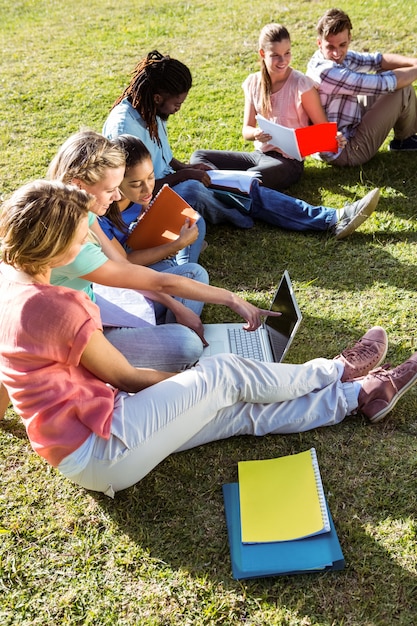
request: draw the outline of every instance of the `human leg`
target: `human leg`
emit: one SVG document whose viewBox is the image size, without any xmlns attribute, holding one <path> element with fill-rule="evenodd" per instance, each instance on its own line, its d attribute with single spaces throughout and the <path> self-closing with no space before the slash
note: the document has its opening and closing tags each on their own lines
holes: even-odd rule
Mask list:
<svg viewBox="0 0 417 626">
<path fill-rule="evenodd" d="M 188 263 L 190 264 L 176 265 L 161 270 L 164 272 L 181 276 L 207 284 L 209 284 L 209 279 L 207 271 L 200 265 L 195 263 Z M 155 302 L 154 305 L 157 324 L 166 323 L 175 323 L 176 319 L 173 313 L 160 303 Z M 182 298 L 175 298 L 178 300 L 188 308 L 198 315 L 200 315 L 205 302 L 196 301 Z"/>
<path fill-rule="evenodd" d="M 256 180 L 251 184 L 250 195 L 252 202 L 252 216 L 268 223 L 288 230 L 303 231 L 311 230 L 322 231 L 327 230 L 337 222 L 337 214 L 335 209 L 329 208 L 322 206 L 313 206 L 304 201 L 287 195 L 275 190 L 270 189 L 260 184 Z"/>
<path fill-rule="evenodd" d="M 390 132 L 394 128 L 395 137 L 399 140 L 405 139 L 417 132 L 417 101 L 413 87 L 411 86 L 377 97 L 372 105 L 367 108 L 353 138 L 349 140 L 346 146 L 339 156 L 330 163 L 339 166 L 356 166 L 366 163 L 376 154 Z"/>
<path fill-rule="evenodd" d="M 236 209 L 232 208 L 214 196 L 213 189 L 205 187 L 200 181 L 194 180 L 188 180 L 174 185 L 173 189 L 180 195 L 197 211 L 208 221 L 213 224 L 229 223 L 240 228 L 250 228 L 255 224 L 249 215 L 244 215 Z"/>
<path fill-rule="evenodd" d="M 282 191 L 297 183 L 301 178 L 304 171 L 304 162 L 285 157 L 278 152 L 274 151 L 266 153 L 259 152 L 259 157 L 256 169 L 261 172 L 262 181 L 265 187 L 278 191 Z"/>
<path fill-rule="evenodd" d="M 203 348 L 201 340 L 195 332 L 180 324 L 163 324 L 144 328 L 112 327 L 104 327 L 104 333 L 106 337 L 127 359 L 133 366 L 149 368 L 171 372 L 181 371 L 197 362 L 201 355 Z"/>
<path fill-rule="evenodd" d="M 255 170 L 260 172 L 262 181 L 264 186 L 279 191 L 286 189 L 300 180 L 304 170 L 304 163 L 297 160 L 286 158 L 278 152 L 274 152 L 264 153 L 258 150 L 250 152 L 239 152 L 215 150 L 197 150 L 191 155 L 190 164 L 202 163 L 213 169 L 236 170 Z"/>
<path fill-rule="evenodd" d="M 256 167 L 259 159 L 256 152 L 244 152 L 220 150 L 204 150 L 200 149 L 195 151 L 191 156 L 190 160 L 190 164 L 204 164 L 212 169 L 229 170 L 236 170 L 245 171 Z"/>
<path fill-rule="evenodd" d="M 313 206 L 303 201 L 259 185 L 258 181 L 254 181 L 251 186 L 250 195 L 252 199 L 252 210 L 251 215 L 266 222 L 289 230 L 302 231 L 312 230 L 321 231 L 330 229 L 337 239 L 341 239 L 349 235 L 366 220 L 376 207 L 379 199 L 379 189 L 372 190 L 363 198 L 338 210 L 322 206 Z"/>
<path fill-rule="evenodd" d="M 232 355 L 218 355 L 204 360 L 195 367 L 134 395 L 119 394 L 112 424 L 112 434 L 109 441 L 97 438 L 92 458 L 86 468 L 72 480 L 87 488 L 107 492 L 123 489 L 137 482 L 172 452 L 239 434 L 263 435 L 269 433 L 279 434 L 298 432 L 321 426 L 336 424 L 357 407 L 357 398 L 353 383 L 340 383 L 343 365 L 324 359 L 316 359 L 303 365 L 268 364 L 251 361 Z"/>
</svg>

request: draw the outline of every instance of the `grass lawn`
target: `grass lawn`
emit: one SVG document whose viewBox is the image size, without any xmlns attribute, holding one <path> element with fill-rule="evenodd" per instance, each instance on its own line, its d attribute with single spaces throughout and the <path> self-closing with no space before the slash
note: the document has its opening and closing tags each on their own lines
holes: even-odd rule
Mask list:
<svg viewBox="0 0 417 626">
<path fill-rule="evenodd" d="M 408 626 L 415 624 L 417 612 L 416 495 L 417 467 L 417 389 L 412 389 L 384 422 L 371 427 L 362 417 L 350 418 L 337 427 L 284 437 L 236 438 L 169 457 L 137 485 L 116 495 L 115 501 L 72 485 L 31 451 L 23 426 L 10 408 L 0 427 L 0 624 L 7 625 L 163 625 Z M 292 33 L 293 66 L 302 71 L 315 48 L 315 22 L 329 5 L 321 0 L 288 0 L 284 3 L 268 0 L 247 6 L 236 0 L 109 1 L 99 0 L 0 0 L 0 77 L 0 191 L 4 196 L 26 181 L 42 175 L 61 142 L 84 125 L 99 131 L 112 103 L 123 89 L 137 60 L 155 48 L 189 64 L 195 83 L 181 111 L 168 122 L 174 155 L 186 161 L 195 148 L 252 149 L 240 137 L 243 107 L 242 80 L 257 67 L 257 37 L 262 26 L 269 21 L 282 21 Z M 201 258 L 213 284 L 227 287 L 267 308 L 279 275 L 288 268 L 305 318 L 287 360 L 296 363 L 319 355 L 332 357 L 374 324 L 384 325 L 391 340 L 387 358 L 396 365 L 416 350 L 416 177 L 417 155 L 388 153 L 388 139 L 377 156 L 363 167 L 340 171 L 307 158 L 304 179 L 289 192 L 312 203 L 340 207 L 379 185 L 382 191 L 378 209 L 353 237 L 338 243 L 325 234 L 296 234 L 258 223 L 252 230 L 243 232 L 227 227 L 208 227 L 209 247 Z M 236 480 L 238 460 L 264 459 L 302 451 L 312 446 L 316 447 L 325 490 L 347 562 L 342 572 L 237 582 L 232 579 L 220 485 Z M 402 0 L 346 0 L 342 6 L 354 20 L 353 47 L 360 50 L 382 50 L 417 56 L 415 3 Z M 207 305 L 203 312 L 204 321 L 232 320 L 229 310 Z"/>
</svg>

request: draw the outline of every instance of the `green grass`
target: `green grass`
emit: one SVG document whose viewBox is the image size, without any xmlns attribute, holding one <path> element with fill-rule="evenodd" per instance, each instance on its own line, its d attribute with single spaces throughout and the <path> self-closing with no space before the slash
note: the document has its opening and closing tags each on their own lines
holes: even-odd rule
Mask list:
<svg viewBox="0 0 417 626">
<path fill-rule="evenodd" d="M 371 427 L 362 417 L 348 419 L 338 427 L 283 437 L 237 438 L 169 457 L 136 486 L 117 495 L 114 501 L 72 485 L 31 451 L 23 426 L 11 409 L 0 427 L 1 492 L 0 497 L 0 623 L 5 625 L 117 625 L 384 626 L 415 624 L 417 611 L 416 499 L 417 461 L 417 393 L 412 389 L 383 423 Z M 27 180 L 44 175 L 49 160 L 68 135 L 87 125 L 99 131 L 112 103 L 121 91 L 138 59 L 154 48 L 187 62 L 193 72 L 194 86 L 181 112 L 168 122 L 175 156 L 186 160 L 197 147 L 248 149 L 240 136 L 243 101 L 241 81 L 257 67 L 257 39 L 261 26 L 272 20 L 284 22 L 293 36 L 293 65 L 302 70 L 315 47 L 314 23 L 329 5 L 321 0 L 251 3 L 210 1 L 108 1 L 0 0 L 0 78 L 0 191 L 5 195 Z M 304 179 L 290 192 L 311 202 L 340 207 L 379 185 L 383 194 L 377 211 L 351 239 L 337 243 L 326 235 L 287 233 L 260 223 L 248 232 L 208 226 L 209 246 L 201 260 L 210 273 L 211 283 L 228 287 L 266 307 L 283 268 L 289 268 L 305 318 L 288 359 L 295 363 L 319 355 L 332 356 L 374 324 L 385 325 L 390 339 L 388 358 L 395 364 L 408 357 L 416 348 L 416 156 L 389 154 L 386 143 L 378 155 L 362 168 L 340 171 L 308 159 Z M 302 451 L 313 445 L 317 450 L 325 489 L 347 561 L 344 572 L 239 582 L 232 580 L 221 492 L 222 483 L 236 480 L 238 460 L 268 458 Z M 354 21 L 354 46 L 360 49 L 381 49 L 417 56 L 415 3 L 403 1 L 355 0 L 343 4 Z M 206 321 L 233 319 L 228 310 L 208 305 L 203 312 Z"/>
</svg>

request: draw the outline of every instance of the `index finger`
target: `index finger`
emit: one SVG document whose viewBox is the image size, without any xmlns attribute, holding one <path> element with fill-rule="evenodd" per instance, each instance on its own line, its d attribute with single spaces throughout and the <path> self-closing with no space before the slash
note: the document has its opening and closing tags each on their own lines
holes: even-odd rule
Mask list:
<svg viewBox="0 0 417 626">
<path fill-rule="evenodd" d="M 281 316 L 282 314 L 282 313 L 278 311 L 274 311 L 270 310 L 259 309 L 259 314 L 263 316 Z"/>
</svg>

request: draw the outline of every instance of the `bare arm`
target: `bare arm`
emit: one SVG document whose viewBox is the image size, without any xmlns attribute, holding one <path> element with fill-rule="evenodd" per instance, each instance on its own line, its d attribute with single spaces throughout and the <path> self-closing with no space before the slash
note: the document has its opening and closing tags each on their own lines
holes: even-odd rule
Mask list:
<svg viewBox="0 0 417 626">
<path fill-rule="evenodd" d="M 118 389 L 131 393 L 135 393 L 175 375 L 174 373 L 164 372 L 155 370 L 148 368 L 136 368 L 130 365 L 126 358 L 106 339 L 100 330 L 96 330 L 92 335 L 81 357 L 80 361 L 83 366 L 98 378 Z"/>
<path fill-rule="evenodd" d="M 247 141 L 252 141 L 256 140 L 264 142 L 268 142 L 271 138 L 270 134 L 266 134 L 257 126 L 256 117 L 256 112 L 254 107 L 251 101 L 246 97 L 245 98 L 244 116 L 242 132 L 243 138 Z"/>
<path fill-rule="evenodd" d="M 313 88 L 307 91 L 302 94 L 301 99 L 302 105 L 309 118 L 312 122 L 314 124 L 326 123 L 328 121 L 320 100 L 320 98 L 317 90 L 314 86 Z"/>
<path fill-rule="evenodd" d="M 85 279 L 110 286 L 135 289 L 141 291 L 151 291 L 164 294 L 173 295 L 194 300 L 227 306 L 246 320 L 245 329 L 253 330 L 260 326 L 262 315 L 272 314 L 268 311 L 259 309 L 226 289 L 211 286 L 180 276 L 156 271 L 142 266 L 131 264 L 128 272 L 123 264 L 109 260 L 96 270 L 84 276 Z"/>
<path fill-rule="evenodd" d="M 150 299 L 160 303 L 173 312 L 176 318 L 177 322 L 183 324 L 196 332 L 205 345 L 204 333 L 203 326 L 199 317 L 181 303 L 173 299 L 171 295 L 160 292 L 155 293 L 148 289 L 146 294 Z M 96 220 L 95 222 L 93 231 L 96 235 L 104 252 L 108 258 L 117 264 L 119 274 L 130 270 L 132 263 L 126 258 L 126 252 L 117 240 L 110 241 Z M 109 286 L 125 286 L 123 285 L 116 285 L 111 282 L 114 278 L 106 273 L 98 275 L 99 269 L 83 277 L 88 280 Z M 143 292 L 144 290 L 134 286 L 133 289 Z"/>
<path fill-rule="evenodd" d="M 417 78 L 417 59 L 396 54 L 387 53 L 382 55 L 382 59 L 381 66 L 383 70 L 392 70 L 397 80 L 397 90 L 405 87 L 413 83 Z"/>
</svg>

